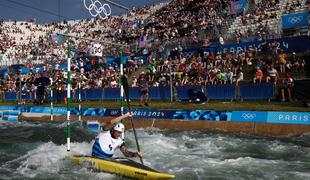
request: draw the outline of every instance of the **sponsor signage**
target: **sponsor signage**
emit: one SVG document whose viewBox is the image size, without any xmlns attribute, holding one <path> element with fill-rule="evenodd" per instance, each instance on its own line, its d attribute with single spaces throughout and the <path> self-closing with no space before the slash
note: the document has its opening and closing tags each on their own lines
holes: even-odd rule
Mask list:
<svg viewBox="0 0 310 180">
<path fill-rule="evenodd" d="M 310 113 L 304 112 L 268 112 L 267 123 L 278 123 L 295 124 L 303 124 L 310 125 Z"/>
<path fill-rule="evenodd" d="M 296 28 L 294 27 L 308 26 L 308 12 L 304 12 L 302 13 L 290 14 L 283 16 L 282 17 L 282 27 L 283 29 Z"/>
<path fill-rule="evenodd" d="M 110 116 L 114 117 L 122 115 L 121 114 L 121 110 L 119 109 L 107 109 L 105 113 L 105 116 Z"/>
<path fill-rule="evenodd" d="M 133 112 L 135 118 L 151 118 L 168 119 L 173 119 L 171 118 L 173 115 L 174 111 L 168 110 L 155 110 L 139 109 L 134 109 L 133 111 L 132 109 L 132 114 Z M 125 110 L 125 112 L 128 112 L 128 110 Z"/>
<path fill-rule="evenodd" d="M 233 111 L 231 119 L 231 121 L 240 122 L 266 122 L 267 114 L 267 112 L 253 111 Z"/>
<path fill-rule="evenodd" d="M 196 120 L 206 120 L 225 121 L 229 121 L 231 117 L 231 113 L 230 111 L 226 111 L 200 110 L 188 111 L 180 110 L 176 110 L 174 113 L 172 118 L 170 119 L 177 119 Z"/>
<path fill-rule="evenodd" d="M 102 44 L 94 44 L 93 51 L 93 55 L 96 56 L 102 57 L 103 53 L 103 49 L 101 45 Z"/>
<path fill-rule="evenodd" d="M 270 123 L 300 124 L 310 125 L 310 112 L 274 112 L 252 111 L 224 111 L 202 110 L 162 110 L 140 109 L 133 109 L 134 118 L 161 119 L 171 119 L 194 120 L 205 120 L 220 121 L 243 122 Z M 120 109 L 94 108 L 83 108 L 81 113 L 85 116 L 98 116 L 102 117 L 105 116 L 116 117 L 121 115 Z M 15 106 L 0 106 L 0 110 L 19 110 L 22 112 L 45 113 L 50 113 L 50 107 L 37 107 Z M 66 115 L 67 111 L 66 107 L 55 107 L 53 110 L 54 114 L 59 114 Z M 71 115 L 78 115 L 78 108 L 71 108 Z M 126 108 L 125 113 L 129 111 Z"/>
<path fill-rule="evenodd" d="M 305 44 L 309 44 L 310 42 L 310 37 L 306 36 L 300 36 L 296 37 L 290 37 L 274 39 L 270 39 L 266 41 L 270 45 L 275 39 L 277 47 L 277 52 L 281 49 L 283 49 L 286 53 L 293 52 L 303 52 L 307 51 L 310 47 L 303 45 Z M 241 51 L 246 51 L 253 47 L 257 47 L 259 53 L 263 53 L 263 46 L 265 42 L 256 40 L 257 41 L 246 42 L 242 42 L 238 44 L 229 44 L 221 45 L 217 48 L 212 47 L 206 48 L 204 48 L 204 52 L 207 53 L 210 51 L 214 52 L 217 50 L 223 53 L 227 52 L 238 53 Z M 194 53 L 195 53 L 196 50 L 190 50 Z M 188 52 L 186 53 L 192 53 L 190 52 L 186 51 Z"/>
</svg>

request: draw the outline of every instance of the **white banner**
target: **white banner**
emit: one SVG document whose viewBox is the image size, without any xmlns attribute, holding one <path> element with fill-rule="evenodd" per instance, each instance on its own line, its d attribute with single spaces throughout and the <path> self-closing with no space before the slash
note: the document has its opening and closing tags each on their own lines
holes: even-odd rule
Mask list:
<svg viewBox="0 0 310 180">
<path fill-rule="evenodd" d="M 103 53 L 103 49 L 101 45 L 102 44 L 94 44 L 94 46 L 92 52 L 94 53 L 91 53 L 95 56 L 99 56 L 102 57 Z"/>
</svg>

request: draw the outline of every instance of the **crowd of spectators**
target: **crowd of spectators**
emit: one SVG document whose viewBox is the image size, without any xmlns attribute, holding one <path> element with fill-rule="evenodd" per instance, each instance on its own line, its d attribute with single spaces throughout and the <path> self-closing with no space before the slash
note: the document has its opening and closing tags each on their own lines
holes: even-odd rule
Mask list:
<svg viewBox="0 0 310 180">
<path fill-rule="evenodd" d="M 30 72 L 26 74 L 21 74 L 18 70 L 14 72 L 10 70 L 5 78 L 0 78 L 0 92 L 27 92 L 31 95 L 31 99 L 35 102 L 38 97 L 42 97 L 39 102 L 47 101 L 49 96 L 50 88 L 53 87 L 53 89 L 57 94 L 57 102 L 60 102 L 61 92 L 67 89 L 67 72 L 59 68 L 60 64 L 56 64 L 53 69 L 51 64 L 46 64 L 42 69 L 30 66 Z M 119 69 L 119 65 L 115 64 L 110 65 L 104 64 L 91 64 L 89 60 L 77 59 L 73 61 L 71 68 L 71 81 L 73 93 L 75 97 L 75 93 L 78 88 L 78 84 L 80 80 L 82 89 L 112 88 L 118 88 L 120 84 Z M 138 69 L 140 65 L 138 60 L 129 60 L 124 65 L 124 74 L 129 75 L 134 72 Z M 51 83 L 41 85 L 40 77 L 49 79 L 51 78 L 53 82 L 51 87 Z M 39 92 L 40 86 L 44 89 Z"/>
<path fill-rule="evenodd" d="M 65 57 L 66 53 L 62 47 L 51 41 L 52 35 L 56 32 L 64 32 L 82 37 L 92 38 L 101 41 L 107 41 L 112 43 L 104 45 L 104 55 L 117 55 L 117 47 L 113 43 L 125 44 L 130 46 L 123 49 L 127 54 L 131 53 L 135 53 L 139 51 L 139 39 L 145 35 L 152 43 L 149 43 L 147 48 L 152 51 L 158 50 L 159 45 L 166 45 L 176 41 L 180 43 L 180 39 L 186 39 L 185 43 L 205 45 L 197 40 L 201 40 L 198 31 L 205 31 L 203 39 L 207 40 L 212 37 L 221 37 L 224 29 L 230 25 L 229 22 L 235 16 L 230 13 L 230 0 L 224 0 L 219 1 L 211 0 L 191 1 L 183 0 L 176 0 L 167 4 L 163 4 L 155 6 L 145 6 L 141 8 L 132 8 L 126 15 L 118 16 L 112 16 L 105 20 L 99 19 L 85 19 L 72 23 L 65 23 L 60 24 L 56 23 L 41 25 L 30 22 L 1 23 L 0 29 L 3 33 L 2 42 L 0 49 L 7 59 L 32 59 L 56 61 Z M 258 24 L 258 29 L 255 33 L 250 27 L 246 32 L 235 31 L 236 39 L 251 37 L 253 35 L 262 38 L 267 34 L 271 32 L 268 26 L 268 20 L 275 18 L 277 15 L 273 13 L 268 13 L 265 11 L 279 8 L 277 0 L 269 1 L 264 0 L 255 2 L 255 11 L 253 15 L 245 11 L 241 19 L 243 24 Z M 94 44 L 84 40 L 79 39 L 70 40 L 75 47 L 86 52 L 89 49 L 93 48 Z M 14 35 L 7 31 L 13 31 Z"/>
<path fill-rule="evenodd" d="M 285 8 L 285 13 L 288 14 L 294 13 L 296 12 L 296 8 L 301 6 L 301 2 L 298 0 L 292 2 L 291 3 L 289 2 L 286 3 Z"/>
<path fill-rule="evenodd" d="M 251 12 L 244 10 L 242 15 L 240 17 L 241 25 L 247 29 L 237 30 L 235 30 L 234 35 L 235 38 L 238 43 L 242 39 L 249 39 L 255 37 L 260 40 L 270 35 L 275 35 L 276 33 L 277 32 L 271 30 L 270 27 L 271 22 L 276 20 L 279 19 L 277 12 L 278 11 L 280 10 L 279 4 L 280 0 L 259 0 L 261 1 L 256 1 L 252 2 L 255 7 L 255 8 L 254 12 Z"/>
<path fill-rule="evenodd" d="M 56 23 L 41 25 L 30 22 L 0 22 L 1 39 L 0 54 L 4 54 L 9 59 L 30 59 L 28 67 L 32 68 L 31 73 L 24 75 L 10 72 L 6 78 L 1 80 L 1 91 L 19 91 L 25 86 L 26 91 L 35 91 L 37 87 L 34 83 L 36 78 L 53 76 L 53 80 L 57 89 L 65 90 L 66 73 L 58 67 L 66 61 L 67 51 L 63 46 L 71 45 L 78 50 L 73 52 L 74 62 L 72 66 L 72 83 L 73 89 L 77 89 L 77 81 L 81 77 L 82 87 L 86 89 L 91 88 L 112 88 L 119 87 L 119 65 L 115 63 L 110 65 L 104 63 L 102 58 L 94 65 L 89 50 L 93 48 L 95 43 L 80 39 L 60 40 L 56 43 L 52 36 L 56 32 L 64 32 L 77 36 L 109 42 L 104 47 L 103 56 L 113 55 L 117 56 L 120 49 L 115 43 L 129 46 L 121 49 L 126 55 L 142 54 L 146 51 L 149 55 L 148 62 L 148 71 L 146 77 L 150 86 L 166 86 L 171 83 L 175 86 L 219 84 L 235 83 L 237 85 L 246 78 L 256 82 L 272 82 L 276 83 L 279 79 L 278 71 L 282 73 L 291 72 L 302 70 L 305 63 L 303 59 L 292 54 L 289 58 L 281 51 L 259 57 L 255 46 L 246 50 L 235 53 L 206 52 L 188 56 L 182 52 L 183 48 L 181 44 L 174 45 L 175 49 L 175 55 L 167 57 L 155 55 L 161 53 L 167 43 L 182 39 L 189 39 L 191 43 L 204 44 L 198 41 L 199 29 L 207 32 L 206 39 L 212 36 L 221 37 L 225 26 L 229 26 L 229 20 L 234 17 L 229 10 L 230 0 L 201 0 L 197 1 L 181 0 L 176 0 L 166 4 L 162 4 L 158 6 L 147 6 L 140 8 L 133 8 L 126 15 L 109 17 L 108 19 L 86 19 L 71 23 L 65 22 L 61 24 Z M 279 0 L 262 0 L 257 3 L 253 15 L 245 12 L 241 18 L 243 25 L 250 24 L 258 24 L 257 34 L 253 33 L 258 37 L 270 32 L 268 28 L 268 20 L 276 18 L 276 14 L 266 12 L 266 10 L 277 10 Z M 128 76 L 138 70 L 141 63 L 139 60 L 129 59 L 125 65 L 125 72 Z M 33 66 L 34 59 L 50 60 L 43 66 L 44 72 L 40 71 Z M 132 87 L 139 86 L 139 77 L 133 77 Z M 243 73 L 245 69 L 254 69 L 253 77 Z M 140 45 L 141 38 L 146 37 L 148 42 L 144 46 Z M 83 60 L 75 58 L 83 54 Z M 273 44 L 267 46 L 273 51 Z M 170 70 L 172 75 L 172 82 L 170 82 Z M 83 68 L 90 64 L 91 68 Z M 53 70 L 51 64 L 55 65 Z"/>
<path fill-rule="evenodd" d="M 297 58 L 296 53 L 292 53 L 289 58 L 284 53 L 282 49 L 279 52 L 272 55 L 268 53 L 267 56 L 257 56 L 257 48 L 253 47 L 248 49 L 245 53 L 243 50 L 237 53 L 228 52 L 226 53 L 207 53 L 195 55 L 186 58 L 182 52 L 175 56 L 165 60 L 166 59 L 159 59 L 159 61 L 150 61 L 148 68 L 148 79 L 153 86 L 166 85 L 170 84 L 170 70 L 171 72 L 174 86 L 190 86 L 197 85 L 230 84 L 234 83 L 237 85 L 242 81 L 246 79 L 249 81 L 253 80 L 254 83 L 272 82 L 276 85 L 279 79 L 279 75 L 278 70 L 281 73 L 299 74 L 296 72 L 304 72 L 305 57 L 298 56 Z M 251 73 L 247 73 L 247 77 L 244 77 L 244 69 L 250 70 L 255 69 L 252 77 Z M 272 47 L 270 45 L 268 51 L 271 51 Z"/>
<path fill-rule="evenodd" d="M 5 59 L 13 61 L 17 64 L 20 63 L 25 63 L 21 60 L 28 60 L 29 63 L 34 62 L 30 60 L 49 59 L 54 56 L 59 55 L 60 58 L 64 57 L 64 52 L 61 47 L 54 46 L 50 39 L 49 34 L 60 31 L 66 28 L 67 25 L 63 25 L 55 23 L 42 25 L 36 24 L 32 21 L 18 22 L 15 21 L 11 22 L 6 22 L 2 20 L 0 22 L 0 38 L 1 42 L 0 49 L 2 57 L 1 60 Z"/>
</svg>

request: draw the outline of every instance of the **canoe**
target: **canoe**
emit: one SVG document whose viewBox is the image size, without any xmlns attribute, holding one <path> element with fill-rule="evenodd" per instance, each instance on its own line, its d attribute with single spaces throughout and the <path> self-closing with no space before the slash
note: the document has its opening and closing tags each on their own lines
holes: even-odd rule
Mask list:
<svg viewBox="0 0 310 180">
<path fill-rule="evenodd" d="M 70 158 L 74 163 L 82 166 L 83 167 L 89 168 L 114 174 L 115 174 L 132 178 L 137 179 L 170 179 L 175 178 L 175 175 L 164 173 L 159 172 L 146 166 L 136 162 L 127 158 L 112 158 L 104 159 L 95 157 L 87 156 L 71 156 Z"/>
</svg>

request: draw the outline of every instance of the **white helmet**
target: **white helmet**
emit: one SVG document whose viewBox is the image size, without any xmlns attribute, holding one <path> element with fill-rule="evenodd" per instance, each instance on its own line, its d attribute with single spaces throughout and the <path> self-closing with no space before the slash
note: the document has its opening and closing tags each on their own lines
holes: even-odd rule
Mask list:
<svg viewBox="0 0 310 180">
<path fill-rule="evenodd" d="M 122 123 L 118 123 L 114 125 L 116 126 L 113 127 L 114 130 L 119 131 L 124 133 L 125 129 L 125 127 Z"/>
</svg>

